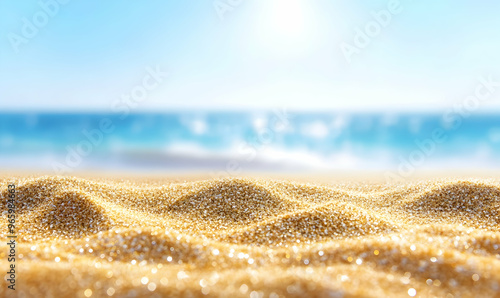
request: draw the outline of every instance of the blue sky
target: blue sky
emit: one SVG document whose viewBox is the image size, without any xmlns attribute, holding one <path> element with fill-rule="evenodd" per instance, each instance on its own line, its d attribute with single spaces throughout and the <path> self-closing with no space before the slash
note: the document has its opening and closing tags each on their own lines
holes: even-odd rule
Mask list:
<svg viewBox="0 0 500 298">
<path fill-rule="evenodd" d="M 0 110 L 91 110 L 109 112 L 116 101 L 139 85 L 147 74 L 147 67 L 159 67 L 169 74 L 164 81 L 148 93 L 146 99 L 135 106 L 136 110 L 215 109 L 263 109 L 276 107 L 294 109 L 388 110 L 445 109 L 473 93 L 479 77 L 492 77 L 500 82 L 500 19 L 498 15 L 500 1 L 399 1 L 400 12 L 390 15 L 390 21 L 371 38 L 368 45 L 346 59 L 341 44 L 355 45 L 356 29 L 365 32 L 366 26 L 375 20 L 373 12 L 387 11 L 391 1 L 269 0 L 243 0 L 226 11 L 221 18 L 215 7 L 228 7 L 230 0 L 164 1 L 70 1 L 66 4 L 57 4 L 58 9 L 31 38 L 23 37 L 24 18 L 31 23 L 44 12 L 38 1 L 0 1 Z M 500 88 L 498 96 L 480 106 L 485 110 L 500 110 Z M 26 42 L 15 45 L 12 38 L 24 38 Z M 54 1 L 41 0 L 40 3 L 59 3 Z"/>
</svg>

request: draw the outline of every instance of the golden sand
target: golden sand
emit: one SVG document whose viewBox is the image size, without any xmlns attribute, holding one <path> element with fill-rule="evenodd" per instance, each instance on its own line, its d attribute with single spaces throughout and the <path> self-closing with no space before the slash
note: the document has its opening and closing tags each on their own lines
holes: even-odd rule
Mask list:
<svg viewBox="0 0 500 298">
<path fill-rule="evenodd" d="M 17 236 L 16 291 L 7 289 L 8 282 L 2 278 L 1 296 L 24 297 L 161 297 L 184 296 L 263 297 L 487 297 L 500 296 L 500 181 L 490 179 L 445 179 L 397 184 L 327 184 L 319 185 L 286 181 L 242 178 L 183 182 L 140 182 L 43 176 L 35 178 L 0 178 L 0 192 L 3 202 L 7 202 L 9 182 L 16 184 L 16 230 Z M 2 220 L 0 258 L 2 272 L 7 272 L 7 204 L 1 204 Z"/>
</svg>

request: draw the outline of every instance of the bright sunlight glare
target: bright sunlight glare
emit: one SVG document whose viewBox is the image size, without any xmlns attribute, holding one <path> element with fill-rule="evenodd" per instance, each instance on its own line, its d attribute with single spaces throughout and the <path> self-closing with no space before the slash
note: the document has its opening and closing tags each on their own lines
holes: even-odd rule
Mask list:
<svg viewBox="0 0 500 298">
<path fill-rule="evenodd" d="M 269 0 L 261 3 L 261 16 L 258 21 L 256 33 L 260 41 L 260 45 L 271 51 L 283 54 L 288 53 L 290 54 L 303 52 L 311 47 L 314 38 L 317 34 L 318 27 L 315 18 L 318 12 L 314 11 L 313 3 L 305 0 Z"/>
</svg>

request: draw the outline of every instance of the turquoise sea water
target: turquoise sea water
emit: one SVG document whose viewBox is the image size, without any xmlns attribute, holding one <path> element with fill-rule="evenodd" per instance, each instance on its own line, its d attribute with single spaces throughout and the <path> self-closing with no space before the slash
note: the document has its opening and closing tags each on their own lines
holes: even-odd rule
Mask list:
<svg viewBox="0 0 500 298">
<path fill-rule="evenodd" d="M 432 114 L 388 113 L 296 113 L 276 110 L 256 112 L 200 112 L 148 113 L 124 115 L 88 113 L 59 114 L 51 113 L 14 113 L 0 114 L 0 166 L 5 169 L 41 169 L 61 172 L 77 170 L 130 169 L 175 171 L 180 169 L 193 170 L 227 171 L 231 172 L 260 170 L 331 169 L 360 169 L 437 168 L 500 168 L 500 116 L 495 114 L 483 114 L 463 115 L 454 113 Z"/>
</svg>

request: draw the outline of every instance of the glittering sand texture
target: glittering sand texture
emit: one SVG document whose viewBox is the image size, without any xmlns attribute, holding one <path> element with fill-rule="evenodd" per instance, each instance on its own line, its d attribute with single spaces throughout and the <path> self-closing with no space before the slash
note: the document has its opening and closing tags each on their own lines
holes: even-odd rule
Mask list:
<svg viewBox="0 0 500 298">
<path fill-rule="evenodd" d="M 16 292 L 7 289 L 7 282 L 2 278 L 0 296 L 35 297 L 170 297 L 178 296 L 269 297 L 491 297 L 500 296 L 500 184 L 498 180 L 446 179 L 396 184 L 327 184 L 320 185 L 264 179 L 226 179 L 176 183 L 141 182 L 42 176 L 35 178 L 9 178 L 0 180 L 0 193 L 6 203 L 8 182 L 16 183 L 18 251 Z M 0 255 L 1 270 L 5 273 L 7 266 L 7 206 L 1 204 L 2 220 Z"/>
</svg>

